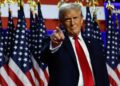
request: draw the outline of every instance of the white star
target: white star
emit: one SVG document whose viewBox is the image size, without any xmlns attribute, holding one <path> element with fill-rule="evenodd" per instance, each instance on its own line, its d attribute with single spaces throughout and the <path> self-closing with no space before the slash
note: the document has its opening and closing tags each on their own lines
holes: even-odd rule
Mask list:
<svg viewBox="0 0 120 86">
<path fill-rule="evenodd" d="M 109 50 L 108 52 L 107 50 L 107 54 L 110 54 Z"/>
<path fill-rule="evenodd" d="M 109 56 L 107 56 L 107 59 L 109 59 Z"/>
<path fill-rule="evenodd" d="M 108 36 L 108 38 L 111 38 L 111 36 Z"/>
<path fill-rule="evenodd" d="M 106 42 L 109 44 L 110 44 L 110 41 Z"/>
<path fill-rule="evenodd" d="M 24 67 L 26 67 L 28 65 L 24 63 L 23 66 Z"/>
<path fill-rule="evenodd" d="M 2 62 L 2 58 L 0 58 L 0 62 Z"/>
<path fill-rule="evenodd" d="M 3 55 L 0 51 L 0 56 L 2 56 Z"/>
<path fill-rule="evenodd" d="M 22 39 L 26 37 L 24 36 L 23 34 L 21 37 Z"/>
<path fill-rule="evenodd" d="M 17 54 L 14 50 L 13 54 L 16 55 Z"/>
<path fill-rule="evenodd" d="M 14 49 L 17 49 L 17 46 L 14 46 Z"/>
<path fill-rule="evenodd" d="M 25 49 L 26 50 L 28 50 L 27 46 Z"/>
<path fill-rule="evenodd" d="M 22 52 L 19 52 L 19 55 L 22 55 Z"/>
<path fill-rule="evenodd" d="M 23 54 L 26 56 L 28 56 L 28 53 L 26 52 Z"/>
<path fill-rule="evenodd" d="M 112 61 L 112 65 L 113 64 L 116 62 Z"/>
<path fill-rule="evenodd" d="M 112 46 L 112 50 L 113 49 L 116 47 Z"/>
<path fill-rule="evenodd" d="M 112 55 L 113 54 L 116 52 L 112 51 Z"/>
<path fill-rule="evenodd" d="M 25 30 L 22 30 L 22 33 L 25 33 Z"/>
<path fill-rule="evenodd" d="M 111 26 L 108 26 L 108 28 L 111 28 Z"/>
<path fill-rule="evenodd" d="M 5 46 L 7 43 L 8 42 L 5 42 Z"/>
<path fill-rule="evenodd" d="M 4 38 L 5 37 L 1 37 L 2 41 Z"/>
<path fill-rule="evenodd" d="M 20 27 L 20 24 L 16 25 L 19 27 Z"/>
<path fill-rule="evenodd" d="M 22 59 L 23 58 L 19 57 L 18 60 L 21 61 Z"/>
<path fill-rule="evenodd" d="M 21 44 L 24 44 L 24 41 L 20 41 Z"/>
<path fill-rule="evenodd" d="M 37 51 L 33 52 L 36 54 L 37 54 Z"/>
<path fill-rule="evenodd" d="M 27 58 L 24 58 L 24 61 L 27 62 Z"/>
<path fill-rule="evenodd" d="M 15 41 L 16 45 L 18 42 L 16 39 Z"/>
<path fill-rule="evenodd" d="M 43 40 L 39 40 L 40 44 L 42 41 Z"/>
<path fill-rule="evenodd" d="M 22 48 L 24 47 L 20 46 L 20 50 L 24 49 Z"/>
<path fill-rule="evenodd" d="M 0 48 L 1 52 L 3 49 L 1 46 Z"/>
<path fill-rule="evenodd" d="M 22 20 L 20 19 L 17 21 L 20 22 Z"/>
<path fill-rule="evenodd" d="M 41 51 L 39 51 L 39 54 L 41 54 Z"/>
<path fill-rule="evenodd" d="M 107 22 L 112 23 L 112 21 L 110 20 Z"/>
<path fill-rule="evenodd" d="M 109 18 L 111 18 L 111 15 L 109 15 Z"/>
<path fill-rule="evenodd" d="M 112 60 L 113 59 L 116 57 L 112 56 Z"/>
<path fill-rule="evenodd" d="M 90 36 L 90 34 L 87 34 L 87 36 Z"/>
<path fill-rule="evenodd" d="M 89 26 L 90 26 L 90 23 L 86 24 Z"/>
</svg>

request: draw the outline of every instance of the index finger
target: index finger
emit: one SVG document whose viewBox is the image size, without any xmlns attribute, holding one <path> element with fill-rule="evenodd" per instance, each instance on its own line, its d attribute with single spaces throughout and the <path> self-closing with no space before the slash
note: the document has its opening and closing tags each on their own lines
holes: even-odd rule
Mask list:
<svg viewBox="0 0 120 86">
<path fill-rule="evenodd" d="M 61 33 L 63 31 L 58 27 L 56 27 L 56 31 L 57 33 Z"/>
</svg>

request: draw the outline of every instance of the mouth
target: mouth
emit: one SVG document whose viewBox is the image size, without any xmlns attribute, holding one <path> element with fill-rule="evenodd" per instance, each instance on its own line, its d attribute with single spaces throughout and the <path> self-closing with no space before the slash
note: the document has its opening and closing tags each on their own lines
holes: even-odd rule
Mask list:
<svg viewBox="0 0 120 86">
<path fill-rule="evenodd" d="M 75 30 L 76 28 L 76 26 L 72 26 L 71 29 L 71 30 Z"/>
</svg>

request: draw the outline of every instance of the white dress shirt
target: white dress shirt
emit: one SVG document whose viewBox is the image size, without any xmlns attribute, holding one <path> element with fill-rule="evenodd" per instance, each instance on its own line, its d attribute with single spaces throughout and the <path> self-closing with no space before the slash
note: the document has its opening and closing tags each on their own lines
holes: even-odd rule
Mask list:
<svg viewBox="0 0 120 86">
<path fill-rule="evenodd" d="M 78 56 L 76 52 L 75 45 L 73 37 L 68 36 L 70 37 L 69 38 L 71 42 L 73 49 L 74 50 L 77 61 L 79 72 L 80 75 L 79 79 L 78 86 L 84 86 L 83 79 L 82 71 L 80 66 L 79 63 Z M 78 40 L 84 52 L 88 62 L 91 70 L 93 74 L 91 63 L 90 58 L 90 57 L 87 47 L 85 44 L 85 43 L 81 35 L 81 32 L 78 36 L 79 39 Z"/>
<path fill-rule="evenodd" d="M 81 67 L 80 68 L 78 57 L 76 51 L 73 37 L 69 36 L 70 41 L 72 45 L 76 58 L 79 72 L 79 76 L 80 74 L 79 79 L 78 86 L 84 86 L 83 77 Z M 78 36 L 79 40 L 78 40 L 81 45 L 81 47 L 82 47 L 88 62 L 91 70 L 92 72 L 92 76 L 93 74 L 93 72 L 91 64 L 90 57 L 87 47 L 85 44 L 85 43 L 81 35 L 81 32 Z M 62 42 L 60 45 L 54 48 L 53 49 L 51 43 L 50 45 L 50 49 L 52 53 L 56 52 L 60 47 L 62 44 Z"/>
</svg>

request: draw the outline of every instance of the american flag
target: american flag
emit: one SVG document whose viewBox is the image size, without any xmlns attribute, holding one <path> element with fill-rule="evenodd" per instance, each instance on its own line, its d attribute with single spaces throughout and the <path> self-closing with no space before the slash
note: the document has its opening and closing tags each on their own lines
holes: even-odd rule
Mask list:
<svg viewBox="0 0 120 86">
<path fill-rule="evenodd" d="M 0 80 L 0 85 L 5 86 L 7 86 L 7 82 L 5 80 L 8 76 L 6 72 L 7 68 L 5 59 L 4 50 L 4 38 L 2 28 L 1 13 L 0 15 L 0 78 L 1 82 Z M 4 74 L 6 75 L 3 75 Z"/>
<path fill-rule="evenodd" d="M 92 19 L 89 6 L 87 6 L 86 9 L 86 16 L 85 25 L 86 23 L 85 27 L 84 36 L 89 38 L 92 37 L 93 33 L 92 25 L 93 23 L 92 24 Z"/>
<path fill-rule="evenodd" d="M 107 23 L 107 33 L 106 31 L 107 35 L 107 39 L 106 42 L 107 40 L 106 44 L 107 42 L 106 47 L 106 54 L 107 62 L 107 66 L 109 77 L 110 82 L 111 86 L 120 86 L 120 60 L 119 62 L 120 57 L 120 53 L 118 53 L 119 49 L 118 45 L 120 44 L 119 42 L 120 36 L 119 37 L 120 32 L 118 32 L 117 27 L 114 26 L 114 23 L 112 18 L 112 14 L 110 10 L 108 10 L 108 16 L 107 20 L 108 18 Z"/>
<path fill-rule="evenodd" d="M 101 45 L 103 45 L 102 36 L 102 34 L 101 34 L 99 26 L 97 20 L 97 16 L 95 10 L 93 13 L 93 19 L 90 12 L 90 9 L 87 5 L 86 10 L 86 16 L 85 25 L 86 23 L 84 34 L 85 37 L 92 38 L 97 40 L 100 41 Z"/>
<path fill-rule="evenodd" d="M 5 32 L 4 39 L 5 53 L 5 54 L 7 58 L 8 61 L 9 59 L 9 58 L 11 55 L 13 47 L 13 43 L 14 39 L 13 40 L 14 37 L 13 36 L 15 29 L 12 15 L 12 12 L 9 7 L 9 11 L 8 14 L 9 12 L 8 23 L 8 27 L 6 31 Z"/>
<path fill-rule="evenodd" d="M 3 86 L 16 86 L 14 85 L 9 85 L 9 82 L 13 83 L 11 82 L 13 82 L 11 78 L 9 77 L 8 72 L 8 58 L 6 56 L 5 52 L 5 48 L 4 44 L 5 42 L 4 37 L 5 33 L 2 29 L 2 25 L 1 16 L 0 14 L 0 85 Z M 4 32 L 4 33 L 3 34 L 3 32 Z"/>
<path fill-rule="evenodd" d="M 41 50 L 44 43 L 45 35 L 47 34 L 46 31 L 42 15 L 40 11 L 40 5 L 38 3 L 38 12 L 39 18 L 37 15 L 36 17 L 36 21 L 34 18 L 31 12 L 31 19 L 30 17 L 31 22 L 30 31 L 26 30 L 26 23 L 23 8 L 23 6 L 20 6 L 20 10 L 18 12 L 18 22 L 17 27 L 15 30 L 14 27 L 13 20 L 11 14 L 11 13 L 9 10 L 8 28 L 6 32 L 3 37 L 2 31 L 0 31 L 1 32 L 0 37 L 0 56 L 1 60 L 0 67 L 0 78 L 1 80 L 0 85 L 5 86 L 47 86 L 48 84 L 48 80 L 49 76 L 47 68 L 47 65 L 41 62 L 40 60 Z M 2 25 L 1 18 L 0 20 L 0 25 Z M 6 62 L 6 58 L 7 56 L 7 60 Z"/>
<path fill-rule="evenodd" d="M 120 64 L 120 27 L 118 18 L 118 14 L 116 14 L 116 34 L 118 39 L 118 43 L 117 48 L 118 46 L 118 51 L 117 51 L 119 55 L 119 60 L 118 58 Z"/>
<path fill-rule="evenodd" d="M 92 20 L 93 24 L 93 35 L 92 35 L 94 39 L 96 39 L 100 41 L 102 41 L 102 35 L 100 31 L 100 30 L 97 19 L 96 17 L 97 17 L 96 13 L 94 11 L 93 16 L 93 22 Z"/>
<path fill-rule="evenodd" d="M 47 33 L 46 34 L 46 30 L 43 17 L 42 15 L 40 3 L 38 3 L 38 14 L 39 15 L 35 14 L 35 18 L 33 18 L 33 16 L 32 12 L 30 12 L 31 16 L 30 14 L 30 19 L 31 23 L 30 21 L 31 25 L 30 23 L 31 37 L 31 50 L 33 58 L 32 59 L 34 68 L 35 67 L 38 78 L 37 76 L 38 81 L 39 79 L 40 86 L 47 86 L 48 84 L 48 80 L 49 76 L 48 72 L 47 65 L 40 61 L 41 51 L 41 50 L 44 45 L 44 41 Z"/>
<path fill-rule="evenodd" d="M 48 82 L 48 77 L 46 77 L 46 74 L 48 76 L 47 71 L 46 73 L 46 69 L 44 69 L 41 68 L 45 66 L 45 68 L 47 67 L 42 63 L 41 64 L 40 57 L 42 45 L 42 38 L 41 40 L 42 37 L 39 38 L 40 35 L 41 37 L 41 33 L 39 32 L 40 30 L 40 28 L 37 28 L 36 23 L 37 25 L 41 22 L 35 21 L 35 17 L 34 19 L 33 14 L 31 10 L 30 15 L 30 25 L 31 37 L 30 35 L 31 41 L 30 39 L 31 43 L 30 41 L 31 45 L 30 48 L 31 46 L 31 51 L 33 58 L 32 56 L 33 65 L 35 69 L 34 69 L 36 72 L 36 77 L 39 82 L 39 86 L 47 86 Z M 38 19 L 37 15 L 36 14 L 36 19 Z"/>
<path fill-rule="evenodd" d="M 92 27 L 93 28 L 92 31 L 92 38 L 93 38 L 99 41 L 100 45 L 103 47 L 103 51 L 105 51 L 104 46 L 103 40 L 102 39 L 102 35 L 98 24 L 96 12 L 94 10 L 93 14 Z"/>
<path fill-rule="evenodd" d="M 27 31 L 26 30 L 25 16 L 24 15 L 23 8 L 24 7 L 20 6 L 20 10 L 18 12 L 18 20 L 17 29 L 15 31 L 14 43 L 13 50 L 12 54 L 9 61 L 9 68 L 8 72 L 10 77 L 13 81 L 14 83 L 11 84 L 11 81 L 10 84 L 12 86 L 36 86 L 34 77 L 33 66 L 32 61 L 30 57 L 31 57 L 28 40 L 29 35 Z"/>
<path fill-rule="evenodd" d="M 41 44 L 39 45 L 44 46 L 46 38 L 47 38 L 47 33 L 45 25 L 45 20 L 44 22 L 43 16 L 41 10 L 40 2 L 38 2 L 38 21 L 39 22 L 35 21 L 40 24 L 36 24 L 38 25 L 37 28 L 39 29 L 38 34 L 39 41 L 38 39 L 39 43 L 37 44 Z M 48 70 L 47 65 L 40 61 L 41 62 L 38 62 L 41 69 L 43 70 L 45 78 L 46 78 L 46 79 L 48 83 L 49 78 L 49 74 Z M 39 52 L 42 48 L 43 47 L 39 47 Z M 38 57 L 37 59 L 39 59 Z M 43 81 L 45 81 L 44 79 Z M 40 52 L 40 54 L 41 54 L 41 53 Z M 47 84 L 46 83 L 46 85 L 47 85 Z"/>
</svg>

